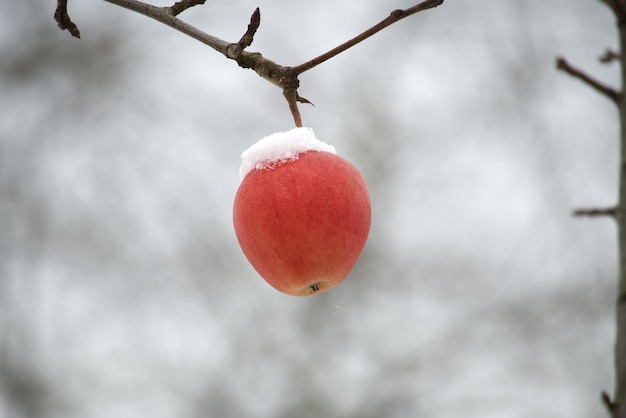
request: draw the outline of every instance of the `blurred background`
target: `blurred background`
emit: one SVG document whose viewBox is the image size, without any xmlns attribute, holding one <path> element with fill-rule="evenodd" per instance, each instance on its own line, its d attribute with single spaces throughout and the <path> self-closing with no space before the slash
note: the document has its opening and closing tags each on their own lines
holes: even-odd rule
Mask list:
<svg viewBox="0 0 626 418">
<path fill-rule="evenodd" d="M 302 76 L 299 93 L 316 105 L 301 107 L 304 123 L 363 171 L 373 203 L 373 224 L 367 246 L 352 274 L 337 289 L 305 299 L 279 294 L 257 275 L 238 248 L 230 216 L 242 151 L 266 135 L 294 127 L 280 90 L 200 43 L 150 19 L 102 1 L 70 1 L 69 12 L 83 34 L 79 41 L 56 27 L 53 0 L 0 2 L 0 418 L 338 417 L 605 417 L 599 391 L 612 391 L 613 303 L 617 277 L 616 229 L 612 220 L 571 218 L 573 208 L 613 205 L 617 200 L 618 122 L 613 103 L 554 68 L 558 54 L 605 82 L 619 86 L 618 67 L 597 62 L 606 48 L 617 48 L 614 18 L 598 0 L 447 1 L 441 6 L 406 19 Z M 263 20 L 251 48 L 284 65 L 297 65 L 341 43 L 387 16 L 391 10 L 413 6 L 409 0 L 348 1 L 211 0 L 179 16 L 209 33 L 234 43 L 245 32 L 251 12 L 260 5 Z"/>
</svg>

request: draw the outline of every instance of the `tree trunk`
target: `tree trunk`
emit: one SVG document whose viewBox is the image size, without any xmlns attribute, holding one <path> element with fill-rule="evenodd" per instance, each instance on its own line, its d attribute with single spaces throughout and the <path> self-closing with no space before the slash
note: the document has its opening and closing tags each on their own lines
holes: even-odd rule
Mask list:
<svg viewBox="0 0 626 418">
<path fill-rule="evenodd" d="M 615 416 L 626 418 L 626 374 L 626 104 L 624 98 L 624 94 L 620 93 L 617 101 L 620 125 L 620 144 L 619 199 L 616 212 L 616 218 L 618 227 L 619 247 L 619 281 L 616 305 L 617 332 L 615 348 L 615 384 L 613 400 Z M 621 22 L 618 14 L 618 25 L 620 45 L 621 84 L 625 86 L 626 76 L 626 56 L 623 52 L 626 44 L 626 27 Z"/>
</svg>

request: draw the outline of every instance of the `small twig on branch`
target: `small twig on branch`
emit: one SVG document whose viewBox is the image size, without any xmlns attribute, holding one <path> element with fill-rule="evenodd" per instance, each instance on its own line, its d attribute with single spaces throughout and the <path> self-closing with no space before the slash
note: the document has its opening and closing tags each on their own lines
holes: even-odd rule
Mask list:
<svg viewBox="0 0 626 418">
<path fill-rule="evenodd" d="M 67 9 L 67 0 L 57 0 L 57 7 L 55 11 L 54 16 L 58 26 L 62 30 L 68 30 L 73 37 L 80 38 L 80 33 L 78 27 L 74 23 L 69 16 Z"/>
<path fill-rule="evenodd" d="M 260 25 L 260 10 L 258 6 L 251 16 L 250 22 L 248 26 L 247 30 L 238 43 L 233 43 L 228 46 L 227 52 L 227 56 L 232 59 L 237 59 L 244 49 L 251 45 L 255 34 Z"/>
<path fill-rule="evenodd" d="M 607 48 L 603 54 L 599 57 L 599 61 L 602 63 L 606 64 L 611 63 L 614 61 L 618 61 L 620 58 L 620 54 L 617 52 L 608 48 Z"/>
<path fill-rule="evenodd" d="M 259 6 L 257 7 L 251 16 L 250 22 L 247 29 L 246 33 L 242 37 L 238 43 L 244 49 L 252 44 L 254 35 L 259 27 L 261 19 Z"/>
<path fill-rule="evenodd" d="M 615 405 L 611 399 L 608 393 L 604 391 L 602 391 L 601 396 L 601 400 L 603 404 L 606 408 L 610 415 L 612 417 L 616 418 L 617 416 L 617 409 Z"/>
<path fill-rule="evenodd" d="M 305 98 L 300 96 L 297 93 L 296 100 L 297 102 L 302 103 L 309 104 L 313 106 L 315 105 L 312 102 Z"/>
<path fill-rule="evenodd" d="M 572 66 L 563 58 L 559 57 L 556 62 L 557 69 L 561 70 L 579 79 L 588 85 L 612 100 L 613 102 L 617 104 L 619 99 L 620 93 L 611 87 L 604 84 L 595 79 L 578 69 Z"/>
<path fill-rule="evenodd" d="M 579 217 L 596 217 L 607 216 L 611 217 L 616 218 L 618 207 L 610 207 L 608 208 L 586 208 L 574 210 L 572 213 L 572 216 Z"/>
<path fill-rule="evenodd" d="M 352 47 L 375 34 L 383 29 L 396 22 L 415 13 L 436 7 L 442 4 L 444 0 L 428 0 L 404 10 L 400 9 L 392 11 L 388 17 L 372 27 L 348 41 L 325 53 L 293 68 L 296 74 L 300 74 L 322 63 Z"/>
<path fill-rule="evenodd" d="M 176 16 L 191 7 L 198 5 L 203 5 L 207 0 L 180 0 L 173 5 L 167 8 L 172 15 Z"/>
</svg>

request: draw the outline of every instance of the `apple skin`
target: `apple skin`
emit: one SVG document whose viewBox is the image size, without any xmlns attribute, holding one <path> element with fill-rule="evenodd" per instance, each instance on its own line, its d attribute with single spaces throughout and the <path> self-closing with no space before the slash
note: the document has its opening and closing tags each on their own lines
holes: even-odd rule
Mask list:
<svg viewBox="0 0 626 418">
<path fill-rule="evenodd" d="M 358 170 L 347 160 L 332 153 L 321 151 L 308 151 L 298 155 L 298 159 L 275 164 L 269 168 L 252 170 L 244 178 L 235 196 L 233 218 L 236 235 L 243 252 L 256 271 L 273 287 L 279 291 L 292 296 L 307 296 L 330 289 L 344 280 L 355 264 L 365 244 L 370 230 L 371 216 L 370 198 L 364 181 Z"/>
</svg>

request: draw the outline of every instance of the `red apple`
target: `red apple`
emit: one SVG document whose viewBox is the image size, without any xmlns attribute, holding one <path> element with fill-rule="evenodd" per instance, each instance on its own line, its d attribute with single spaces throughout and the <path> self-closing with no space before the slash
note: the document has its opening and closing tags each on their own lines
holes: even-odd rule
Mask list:
<svg viewBox="0 0 626 418">
<path fill-rule="evenodd" d="M 334 148 L 312 137 L 313 142 L 308 138 L 304 147 L 300 146 L 296 138 L 294 147 L 289 149 L 289 141 L 295 134 L 309 136 L 315 135 L 307 128 L 298 128 L 282 134 L 277 154 L 269 158 L 263 152 L 262 161 L 253 161 L 247 169 L 242 166 L 242 180 L 234 201 L 234 227 L 240 245 L 246 257 L 258 273 L 274 288 L 289 295 L 306 296 L 329 289 L 343 281 L 355 264 L 365 244 L 370 228 L 371 212 L 369 195 L 362 176 L 351 163 L 333 153 Z M 324 146 L 318 147 L 315 140 Z"/>
</svg>

